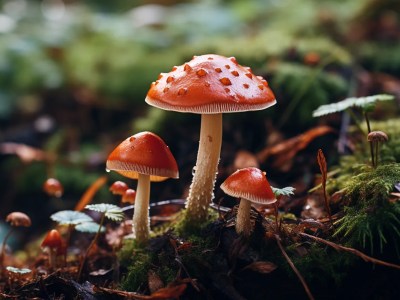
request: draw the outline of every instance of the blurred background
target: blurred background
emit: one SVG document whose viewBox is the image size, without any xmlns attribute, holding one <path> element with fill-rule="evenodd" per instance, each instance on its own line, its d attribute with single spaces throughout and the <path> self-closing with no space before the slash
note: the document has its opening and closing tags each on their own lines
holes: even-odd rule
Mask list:
<svg viewBox="0 0 400 300">
<path fill-rule="evenodd" d="M 335 163 L 338 154 L 336 146 L 337 134 L 333 132 L 312 140 L 294 156 L 280 160 L 282 165 L 270 157 L 257 155 L 266 149 L 307 131 L 328 125 L 338 131 L 341 125 L 340 115 L 319 119 L 312 118 L 312 112 L 320 105 L 338 101 L 350 96 L 363 96 L 385 92 L 400 97 L 400 0 L 285 0 L 179 1 L 170 0 L 148 1 L 8 0 L 0 3 L 0 220 L 13 211 L 22 211 L 33 217 L 32 233 L 42 232 L 50 226 L 49 214 L 64 209 L 73 209 L 86 189 L 101 176 L 107 176 L 107 182 L 95 197 L 94 202 L 120 203 L 118 199 L 108 192 L 109 184 L 122 177 L 105 171 L 105 160 L 113 148 L 125 138 L 140 131 L 149 130 L 161 136 L 170 147 L 180 167 L 181 179 L 152 184 L 151 199 L 155 201 L 184 197 L 190 182 L 198 145 L 199 116 L 164 111 L 149 107 L 144 101 L 147 91 L 160 72 L 167 72 L 175 65 L 181 65 L 195 55 L 210 53 L 236 57 L 240 64 L 250 66 L 256 74 L 267 79 L 277 98 L 277 105 L 263 111 L 224 116 L 224 136 L 216 198 L 220 199 L 219 183 L 245 161 L 256 160 L 275 186 L 295 186 L 299 195 L 306 193 L 313 183 L 313 175 L 319 170 L 315 160 L 316 150 L 322 146 L 331 164 Z M 57 178 L 65 188 L 62 198 L 49 197 L 41 187 L 48 177 Z M 386 115 L 376 114 L 374 118 L 387 118 L 398 114 L 398 103 Z M 135 189 L 136 182 L 124 180 Z"/>
</svg>

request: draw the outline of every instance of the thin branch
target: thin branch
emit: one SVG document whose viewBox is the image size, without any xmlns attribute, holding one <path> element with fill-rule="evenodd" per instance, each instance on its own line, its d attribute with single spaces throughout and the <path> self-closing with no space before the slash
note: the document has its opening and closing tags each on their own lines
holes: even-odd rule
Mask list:
<svg viewBox="0 0 400 300">
<path fill-rule="evenodd" d="M 292 269 L 295 273 L 301 282 L 303 286 L 306 293 L 307 293 L 308 297 L 310 300 L 314 300 L 314 298 L 308 286 L 303 277 L 290 258 L 284 249 L 280 241 L 280 240 L 279 236 L 275 235 L 275 238 L 278 245 L 283 255 Z"/>
<path fill-rule="evenodd" d="M 332 247 L 338 251 L 342 250 L 345 251 L 349 252 L 363 259 L 364 261 L 393 268 L 400 269 L 400 265 L 398 265 L 386 262 L 369 256 L 353 248 L 342 246 L 338 244 L 334 243 L 318 237 L 304 233 L 298 233 L 301 235 L 315 240 L 319 242 L 327 245 Z"/>
</svg>

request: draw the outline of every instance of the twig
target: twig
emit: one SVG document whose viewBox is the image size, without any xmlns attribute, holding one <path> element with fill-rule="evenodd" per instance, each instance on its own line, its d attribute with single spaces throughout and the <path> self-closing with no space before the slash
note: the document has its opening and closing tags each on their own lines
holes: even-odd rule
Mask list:
<svg viewBox="0 0 400 300">
<path fill-rule="evenodd" d="M 336 250 L 339 251 L 341 250 L 349 252 L 363 259 L 364 261 L 393 268 L 400 269 L 400 265 L 398 265 L 386 262 L 369 256 L 353 248 L 343 246 L 318 237 L 304 233 L 298 233 L 301 235 L 315 240 L 319 242 L 327 245 L 332 247 Z"/>
<path fill-rule="evenodd" d="M 275 235 L 275 238 L 278 245 L 283 255 L 292 269 L 295 273 L 301 282 L 303 286 L 306 293 L 307 293 L 308 297 L 310 300 L 314 300 L 314 298 L 308 286 L 303 277 L 294 264 L 284 249 L 280 241 L 280 237 L 277 235 Z"/>
</svg>

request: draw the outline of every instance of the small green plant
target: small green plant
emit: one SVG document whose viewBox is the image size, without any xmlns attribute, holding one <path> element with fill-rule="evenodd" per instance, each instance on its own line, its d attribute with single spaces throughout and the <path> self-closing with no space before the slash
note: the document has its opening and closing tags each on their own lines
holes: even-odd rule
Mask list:
<svg viewBox="0 0 400 300">
<path fill-rule="evenodd" d="M 80 280 L 83 268 L 88 255 L 91 249 L 95 244 L 99 236 L 103 229 L 103 225 L 106 218 L 115 221 L 122 221 L 124 218 L 124 214 L 121 208 L 115 205 L 102 203 L 103 204 L 92 204 L 85 207 L 86 209 L 95 211 L 101 213 L 100 222 L 98 225 L 96 234 L 86 251 L 81 262 L 78 273 L 77 280 Z M 86 223 L 80 224 L 82 225 Z"/>
</svg>

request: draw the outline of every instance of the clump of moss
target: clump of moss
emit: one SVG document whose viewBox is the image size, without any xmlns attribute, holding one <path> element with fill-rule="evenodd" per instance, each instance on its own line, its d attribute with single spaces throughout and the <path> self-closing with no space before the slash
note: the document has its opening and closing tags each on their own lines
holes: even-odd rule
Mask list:
<svg viewBox="0 0 400 300">
<path fill-rule="evenodd" d="M 196 278 L 204 278 L 207 273 L 206 266 L 211 265 L 212 249 L 216 249 L 216 243 L 213 235 L 208 236 L 205 229 L 197 235 L 192 234 L 184 239 L 178 238 L 170 231 L 149 240 L 149 244 L 146 248 L 140 247 L 133 241 L 127 241 L 119 253 L 119 257 L 122 267 L 126 269 L 126 274 L 121 284 L 121 288 L 128 291 L 138 291 L 147 292 L 148 274 L 150 269 L 163 281 L 165 285 L 174 281 L 180 273 L 181 278 L 190 276 Z"/>
<path fill-rule="evenodd" d="M 195 236 L 199 236 L 210 224 L 218 219 L 218 213 L 214 210 L 210 208 L 209 207 L 208 213 L 208 217 L 206 221 L 200 226 L 192 224 L 188 222 L 186 216 L 185 218 L 186 210 L 184 210 L 177 216 L 176 221 L 173 225 L 174 230 L 178 235 L 182 237 Z"/>
<path fill-rule="evenodd" d="M 340 187 L 344 194 L 342 199 L 345 205 L 344 210 L 345 215 L 336 222 L 336 231 L 333 235 L 341 239 L 341 241 L 352 247 L 368 250 L 371 254 L 375 252 L 383 253 L 386 247 L 395 249 L 398 257 L 400 257 L 398 246 L 400 242 L 400 203 L 389 203 L 389 195 L 394 189 L 394 185 L 400 182 L 400 163 L 391 163 L 389 164 L 381 165 L 374 169 L 368 166 L 360 166 L 357 168 L 360 173 L 354 176 L 350 174 L 338 178 Z"/>
</svg>

